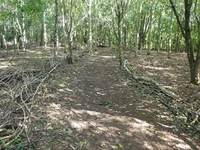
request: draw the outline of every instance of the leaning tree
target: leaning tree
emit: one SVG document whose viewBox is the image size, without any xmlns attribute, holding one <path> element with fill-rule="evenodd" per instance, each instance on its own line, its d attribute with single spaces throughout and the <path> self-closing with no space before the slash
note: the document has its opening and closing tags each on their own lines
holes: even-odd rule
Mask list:
<svg viewBox="0 0 200 150">
<path fill-rule="evenodd" d="M 187 54 L 190 70 L 190 82 L 194 84 L 198 84 L 199 82 L 199 73 L 200 55 L 200 21 L 198 15 L 199 10 L 197 10 L 197 9 L 200 4 L 197 0 L 184 0 L 184 20 L 181 20 L 181 19 L 178 13 L 177 8 L 173 0 L 169 0 L 173 11 L 177 20 L 178 25 L 184 38 L 185 42 L 185 47 Z M 192 31 L 191 29 L 195 26 L 198 28 L 194 31 L 197 31 L 197 36 L 192 36 Z M 194 7 L 192 10 L 192 6 Z M 194 13 L 193 14 L 193 15 L 190 14 Z"/>
</svg>

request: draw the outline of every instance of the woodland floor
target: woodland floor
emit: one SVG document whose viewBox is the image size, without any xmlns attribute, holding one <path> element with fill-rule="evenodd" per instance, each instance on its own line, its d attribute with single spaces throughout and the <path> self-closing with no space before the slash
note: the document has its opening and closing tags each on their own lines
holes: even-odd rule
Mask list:
<svg viewBox="0 0 200 150">
<path fill-rule="evenodd" d="M 171 113 L 151 95 L 142 92 L 140 88 L 130 84 L 128 77 L 124 70 L 119 67 L 119 63 L 116 57 L 116 51 L 108 48 L 99 48 L 94 53 L 85 55 L 72 65 L 66 64 L 55 70 L 42 86 L 42 90 L 37 97 L 37 100 L 32 107 L 34 118 L 31 123 L 30 135 L 29 136 L 34 144 L 34 149 L 41 150 L 118 150 L 122 149 L 127 150 L 168 150 L 172 149 L 181 150 L 196 150 L 200 149 L 200 141 L 182 128 L 175 122 Z M 139 51 L 139 56 L 134 59 L 134 53 L 129 51 L 125 51 L 125 57 L 129 59 L 138 74 L 152 78 L 165 87 L 182 97 L 195 96 L 200 97 L 200 87 L 188 84 L 189 76 L 186 57 L 185 53 L 173 54 L 171 59 L 167 59 L 167 53 L 158 54 L 155 52 L 149 56 L 145 55 L 144 51 Z M 35 65 L 37 64 L 37 60 L 35 60 Z"/>
</svg>

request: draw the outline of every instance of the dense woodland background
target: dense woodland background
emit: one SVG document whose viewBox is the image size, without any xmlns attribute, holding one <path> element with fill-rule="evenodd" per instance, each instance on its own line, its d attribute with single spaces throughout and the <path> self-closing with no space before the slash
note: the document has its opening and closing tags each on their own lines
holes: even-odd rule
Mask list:
<svg viewBox="0 0 200 150">
<path fill-rule="evenodd" d="M 72 64 L 76 61 L 75 54 L 83 49 L 92 54 L 99 47 L 106 47 L 110 50 L 116 49 L 116 55 L 119 61 L 120 66 L 124 65 L 126 70 L 131 74 L 130 71 L 126 65 L 130 60 L 124 55 L 124 51 L 130 51 L 134 52 L 133 58 L 137 58 L 140 51 L 145 51 L 146 55 L 157 52 L 159 54 L 166 51 L 166 59 L 171 59 L 172 54 L 180 58 L 180 53 L 187 53 L 187 62 L 190 72 L 190 77 L 187 81 L 198 86 L 199 82 L 200 46 L 200 2 L 197 0 L 153 0 L 149 1 L 139 0 L 0 0 L 0 48 L 2 56 L 0 58 L 4 59 L 4 55 L 9 55 L 9 62 L 11 66 L 17 65 L 14 62 L 19 55 L 23 55 L 28 57 L 32 54 L 27 52 L 31 49 L 35 49 L 39 53 L 40 51 L 50 56 L 48 63 L 37 59 L 37 65 L 44 65 L 43 69 L 50 73 L 58 66 L 57 61 L 58 56 L 62 55 L 68 63 Z M 13 71 L 2 71 L 0 79 L 2 86 L 5 86 L 5 82 L 10 81 L 14 75 L 18 74 L 17 70 Z M 192 116 L 191 123 L 197 125 L 199 120 L 199 106 L 195 106 L 195 111 L 185 115 L 188 117 Z M 17 94 L 11 92 L 10 96 L 13 101 L 18 95 Z M 39 85 L 32 92 L 34 98 L 39 89 Z M 37 80 L 43 81 L 48 77 L 40 75 Z M 4 143 L 8 145 L 17 139 Z M 23 91 L 19 91 L 18 96 L 22 96 Z M 38 73 L 38 70 L 34 70 L 32 74 Z M 30 74 L 29 70 L 23 73 Z M 14 89 L 11 85 L 8 89 Z M 199 132 L 199 124 L 196 132 Z M 5 118 L 9 115 L 7 111 Z M 30 95 L 28 97 L 24 99 L 30 99 Z M 148 78 L 148 81 L 154 81 Z M 12 84 L 16 82 L 13 79 Z M 174 93 L 167 93 L 173 95 Z M 6 126 L 5 120 L 4 127 Z M 36 83 L 34 80 L 32 83 Z"/>
<path fill-rule="evenodd" d="M 105 45 L 110 46 L 117 45 L 120 64 L 121 65 L 123 61 L 122 47 L 128 47 L 135 50 L 135 55 L 137 55 L 137 51 L 141 49 L 147 49 L 147 54 L 151 54 L 151 50 L 162 51 L 168 51 L 168 57 L 170 57 L 171 52 L 177 52 L 178 51 L 187 52 L 191 73 L 191 83 L 198 84 L 198 78 L 200 37 L 199 28 L 200 24 L 199 17 L 199 2 L 196 0 L 175 1 L 171 0 L 167 1 L 162 1 L 153 0 L 149 2 L 128 0 L 124 1 L 120 0 L 105 1 L 101 0 L 70 1 L 64 0 L 54 0 L 56 1 L 40 0 L 34 1 L 28 0 L 27 1 L 20 0 L 16 1 L 1 1 L 1 49 L 7 49 L 11 45 L 15 46 L 16 52 L 20 49 L 25 50 L 28 44 L 32 43 L 36 43 L 42 46 L 46 49 L 48 44 L 54 44 L 55 50 L 52 50 L 52 57 L 55 57 L 56 51 L 60 45 L 64 46 L 64 50 L 69 53 L 73 60 L 72 47 L 79 47 L 80 45 L 87 44 L 90 51 L 92 50 L 92 45 Z"/>
</svg>

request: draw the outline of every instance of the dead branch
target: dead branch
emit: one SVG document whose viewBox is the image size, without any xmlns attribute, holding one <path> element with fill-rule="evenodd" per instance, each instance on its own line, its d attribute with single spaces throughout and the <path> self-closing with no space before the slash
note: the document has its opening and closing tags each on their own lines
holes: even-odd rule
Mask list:
<svg viewBox="0 0 200 150">
<path fill-rule="evenodd" d="M 172 92 L 166 89 L 160 84 L 158 83 L 154 80 L 150 78 L 146 77 L 138 77 L 134 71 L 131 71 L 130 67 L 129 67 L 130 65 L 127 60 L 125 60 L 123 66 L 123 67 L 128 74 L 136 81 L 141 84 L 146 88 L 147 87 L 151 87 L 151 91 L 152 91 L 158 95 L 159 97 L 158 101 L 162 104 L 169 109 L 169 111 L 175 115 L 175 116 L 179 115 L 186 119 L 184 121 L 186 125 L 193 130 L 195 134 L 200 132 L 199 124 L 200 122 L 200 109 L 196 110 L 197 111 L 188 109 L 189 107 L 189 105 L 185 104 L 185 105 L 181 107 L 179 103 L 170 102 L 165 99 L 172 99 L 176 100 L 183 101 L 179 96 Z"/>
<path fill-rule="evenodd" d="M 31 109 L 35 101 L 35 99 L 34 98 L 39 91 L 40 88 L 53 71 L 63 62 L 59 61 L 56 65 L 47 72 L 35 70 L 25 70 L 22 68 L 15 70 L 16 69 L 11 69 L 3 71 L 0 74 L 0 92 L 4 94 L 2 94 L 2 98 L 0 101 L 0 124 L 1 122 L 0 129 L 0 140 L 4 142 L 4 146 L 8 146 L 14 142 L 22 133 L 24 133 L 29 144 L 31 144 L 28 131 L 29 131 L 29 127 L 27 123 L 30 118 L 31 118 L 31 113 L 32 115 Z M 0 147 L 0 149 L 5 147 Z M 9 126 L 9 128 L 5 127 Z"/>
<path fill-rule="evenodd" d="M 131 71 L 130 70 L 127 65 L 128 61 L 129 60 L 125 60 L 123 66 L 125 70 L 129 73 L 129 76 L 130 74 L 132 78 L 138 82 L 140 82 L 144 81 L 152 84 L 156 87 L 163 93 L 166 95 L 175 99 L 177 99 L 179 96 L 172 92 L 166 89 L 160 84 L 154 80 L 150 78 L 146 77 L 139 77 L 134 73 Z"/>
</svg>

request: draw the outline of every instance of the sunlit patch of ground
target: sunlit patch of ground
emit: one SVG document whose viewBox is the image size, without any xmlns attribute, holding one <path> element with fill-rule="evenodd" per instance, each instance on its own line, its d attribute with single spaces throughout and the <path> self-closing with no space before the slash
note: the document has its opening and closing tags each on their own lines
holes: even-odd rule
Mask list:
<svg viewBox="0 0 200 150">
<path fill-rule="evenodd" d="M 61 66 L 60 70 L 56 70 L 45 82 L 41 88 L 32 105 L 33 117 L 30 122 L 31 124 L 30 130 L 28 130 L 29 136 L 35 145 L 35 149 L 42 150 L 52 149 L 67 150 L 119 150 L 123 149 L 128 150 L 161 150 L 178 149 L 183 150 L 200 149 L 199 144 L 191 137 L 182 133 L 175 124 L 169 113 L 163 105 L 157 103 L 153 97 L 144 97 L 136 91 L 134 87 L 128 86 L 128 81 L 125 73 L 120 68 L 114 51 L 110 51 L 107 49 L 99 49 L 91 55 L 85 56 L 72 65 Z M 167 59 L 167 54 L 156 57 L 155 53 L 150 56 L 145 56 L 141 50 L 138 58 L 133 58 L 134 52 L 130 60 L 138 74 L 147 76 L 157 81 L 176 93 L 181 91 L 181 87 L 187 84 L 188 71 L 186 59 L 184 54 L 177 58 L 174 53 L 171 60 Z M 31 53 L 22 53 L 26 61 L 30 66 L 37 67 L 42 61 L 49 57 L 50 51 L 46 52 L 37 47 L 35 50 L 31 48 Z M 64 54 L 61 51 L 58 56 L 62 58 Z M 13 58 L 17 61 L 18 56 Z M 18 59 L 19 63 L 22 60 Z M 6 63 L 1 66 L 6 66 Z"/>
<path fill-rule="evenodd" d="M 37 146 L 43 149 L 51 147 L 53 149 L 99 150 L 138 149 L 147 149 L 151 150 L 160 149 L 166 150 L 171 149 L 175 149 L 186 150 L 198 148 L 189 137 L 187 138 L 180 134 L 168 112 L 165 107 L 160 104 L 155 103 L 155 100 L 151 97 L 145 98 L 136 94 L 133 88 L 127 86 L 127 80 L 119 68 L 115 57 L 110 54 L 105 54 L 105 51 L 100 51 L 88 56 L 76 64 L 74 66 L 73 71 L 68 71 L 66 68 L 65 76 L 62 78 L 55 79 L 55 82 L 50 86 L 56 86 L 57 90 L 50 94 L 45 93 L 46 100 L 44 100 L 40 106 L 39 112 L 46 118 L 43 127 L 43 134 L 39 136 L 44 139 L 49 143 L 47 145 L 43 145 L 43 141 Z M 142 68 L 147 70 L 151 73 L 151 69 L 155 71 L 152 72 L 153 77 L 159 72 L 166 76 L 170 75 L 173 80 L 176 80 L 171 73 L 166 73 L 167 71 L 171 72 L 174 69 L 170 66 L 155 66 L 150 68 Z M 170 88 L 176 85 L 164 84 Z M 138 68 L 143 64 L 138 64 Z M 151 77 L 150 74 L 146 75 Z M 155 79 L 160 79 L 156 77 Z M 165 83 L 165 81 L 160 83 Z"/>
</svg>

